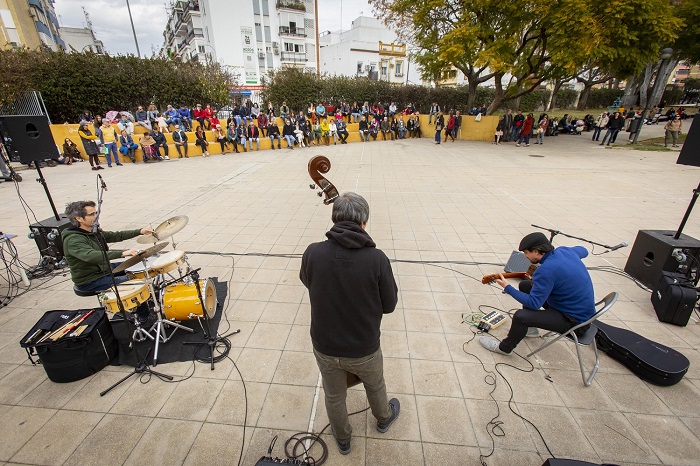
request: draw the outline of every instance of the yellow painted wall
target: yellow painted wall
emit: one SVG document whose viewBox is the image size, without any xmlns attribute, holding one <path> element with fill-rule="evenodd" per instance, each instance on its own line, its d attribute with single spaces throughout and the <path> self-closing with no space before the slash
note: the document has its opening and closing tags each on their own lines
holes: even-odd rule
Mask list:
<svg viewBox="0 0 700 466">
<path fill-rule="evenodd" d="M 8 9 L 11 13 L 22 45 L 33 50 L 41 47 L 42 43 L 40 39 L 33 20 L 29 13 L 29 7 L 26 0 L 0 0 L 0 9 Z M 11 47 L 8 41 L 5 39 L 3 34 L 0 34 L 0 48 L 6 49 Z"/>
<path fill-rule="evenodd" d="M 478 123 L 473 116 L 462 116 L 461 140 L 484 141 L 491 142 L 498 122 L 498 117 L 493 116 L 483 117 Z M 51 130 L 55 142 L 61 149 L 65 138 L 70 138 L 78 147 L 84 156 L 84 151 L 78 132 L 78 124 L 53 124 Z M 428 115 L 420 115 L 421 123 L 422 137 L 432 140 L 435 134 L 434 125 L 428 125 Z M 188 155 L 193 156 L 201 156 L 201 149 L 194 145 L 195 137 L 194 132 L 187 132 L 189 147 Z M 350 123 L 348 127 L 349 136 L 348 143 L 361 142 L 357 123 Z M 207 133 L 207 139 L 210 143 L 207 150 L 212 154 L 221 154 L 220 144 L 215 141 L 211 132 Z M 170 132 L 165 134 L 169 147 L 169 154 L 171 158 L 177 155 Z M 145 129 L 137 125 L 133 136 L 134 142 L 138 143 Z M 260 144 L 262 150 L 270 149 L 270 139 L 261 137 Z M 140 148 L 135 154 L 138 161 L 143 160 Z M 282 148 L 286 149 L 286 141 L 282 141 Z M 113 126 L 119 135 L 119 130 L 114 124 Z M 381 132 L 377 140 L 382 140 Z M 122 162 L 124 157 L 119 153 Z M 444 141 L 444 130 L 442 136 Z"/>
</svg>

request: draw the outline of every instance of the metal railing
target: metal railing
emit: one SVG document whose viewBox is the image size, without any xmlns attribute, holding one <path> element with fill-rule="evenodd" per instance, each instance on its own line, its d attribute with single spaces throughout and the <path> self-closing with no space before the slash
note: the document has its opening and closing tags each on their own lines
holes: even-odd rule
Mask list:
<svg viewBox="0 0 700 466">
<path fill-rule="evenodd" d="M 305 29 L 304 28 L 300 28 L 294 27 L 294 28 L 287 26 L 280 26 L 279 29 L 279 34 L 282 35 L 287 35 L 301 37 L 306 37 Z"/>
<path fill-rule="evenodd" d="M 295 52 L 281 51 L 281 61 L 286 62 L 304 62 L 308 61 L 307 56 L 306 58 L 306 53 L 302 52 Z"/>
</svg>

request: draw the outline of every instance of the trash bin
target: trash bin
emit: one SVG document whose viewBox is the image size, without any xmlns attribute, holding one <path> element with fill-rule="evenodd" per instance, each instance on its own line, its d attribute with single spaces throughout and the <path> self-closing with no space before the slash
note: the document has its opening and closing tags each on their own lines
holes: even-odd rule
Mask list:
<svg viewBox="0 0 700 466">
<path fill-rule="evenodd" d="M 635 133 L 639 131 L 643 120 L 641 115 L 640 114 L 636 114 L 630 123 L 628 130 L 629 133 Z"/>
</svg>

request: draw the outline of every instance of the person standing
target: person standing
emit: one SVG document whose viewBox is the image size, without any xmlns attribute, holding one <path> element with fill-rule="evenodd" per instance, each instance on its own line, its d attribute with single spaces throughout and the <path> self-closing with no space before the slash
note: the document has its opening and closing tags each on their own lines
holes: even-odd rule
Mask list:
<svg viewBox="0 0 700 466">
<path fill-rule="evenodd" d="M 175 129 L 172 135 L 173 141 L 179 157 L 177 158 L 182 158 L 183 154 L 182 152 L 184 148 L 184 157 L 188 159 L 188 138 L 185 132 L 181 130 L 179 125 L 175 125 Z"/>
<path fill-rule="evenodd" d="M 680 115 L 676 114 L 672 119 L 668 121 L 664 127 L 665 131 L 664 147 L 668 147 L 668 143 L 669 137 L 672 137 L 672 147 L 677 148 L 678 136 L 682 129 L 682 121 Z"/>
<path fill-rule="evenodd" d="M 517 141 L 523 125 L 525 118 L 522 114 L 522 110 L 517 110 L 516 114 L 513 118 L 512 130 L 511 131 L 510 140 Z"/>
<path fill-rule="evenodd" d="M 447 142 L 448 137 L 451 137 L 453 143 L 455 140 L 454 134 L 454 130 L 455 124 L 456 124 L 454 115 L 450 111 L 449 114 L 446 128 L 445 133 L 445 137 L 444 142 Z"/>
<path fill-rule="evenodd" d="M 439 114 L 441 109 L 437 102 L 433 102 L 433 103 L 430 108 L 429 115 L 429 124 L 433 124 L 432 123 L 433 116 L 435 116 L 437 122 L 438 113 Z"/>
<path fill-rule="evenodd" d="M 441 138 L 441 132 L 444 127 L 444 117 L 441 111 L 438 110 L 437 115 L 435 122 L 435 144 L 440 144 Z"/>
<path fill-rule="evenodd" d="M 543 144 L 543 139 L 549 123 L 548 115 L 544 113 L 538 123 L 536 144 Z"/>
<path fill-rule="evenodd" d="M 98 137 L 92 134 L 89 128 L 89 123 L 86 121 L 80 121 L 78 133 L 80 137 L 85 151 L 90 163 L 92 170 L 104 169 L 100 166 L 99 159 L 99 150 L 97 145 Z"/>
<path fill-rule="evenodd" d="M 607 126 L 607 130 L 602 142 L 601 141 L 600 145 L 605 145 L 607 140 L 607 145 L 614 143 L 618 133 L 623 128 L 624 124 L 624 120 L 620 113 L 621 112 L 615 112 L 613 116 L 609 120 Z"/>
<path fill-rule="evenodd" d="M 592 141 L 599 141 L 600 135 L 603 128 L 607 126 L 609 119 L 608 112 L 602 112 L 598 117 L 594 125 L 594 130 L 593 132 Z"/>
<path fill-rule="evenodd" d="M 512 109 L 509 108 L 504 116 L 503 128 L 502 131 L 504 132 L 503 137 L 503 142 L 510 142 L 513 122 L 513 118 Z"/>
<path fill-rule="evenodd" d="M 520 147 L 520 143 L 524 141 L 527 148 L 530 145 L 529 142 L 534 124 L 534 117 L 532 113 L 529 113 L 523 122 L 519 137 L 516 144 L 516 147 Z"/>
<path fill-rule="evenodd" d="M 372 413 L 377 420 L 376 429 L 384 434 L 400 415 L 400 404 L 397 398 L 388 399 L 383 372 L 383 359 L 380 341 L 380 330 L 382 317 L 393 312 L 398 300 L 398 290 L 388 258 L 376 245 L 366 230 L 369 214 L 369 205 L 363 197 L 353 192 L 345 192 L 333 202 L 332 216 L 333 226 L 326 234 L 327 240 L 309 245 L 303 255 L 299 277 L 309 292 L 311 308 L 311 321 L 310 332 L 315 358 L 321 374 L 325 395 L 325 404 L 332 431 L 341 454 L 348 454 L 351 449 L 352 428 L 349 421 L 346 402 L 348 373 L 353 374 L 363 383 Z"/>
<path fill-rule="evenodd" d="M 117 142 L 118 138 L 115 130 L 108 119 L 104 119 L 102 123 L 100 137 L 103 147 L 107 147 L 106 156 L 108 167 L 112 167 L 112 155 L 117 166 L 123 166 L 118 157 Z"/>
<path fill-rule="evenodd" d="M 582 246 L 554 248 L 545 235 L 539 231 L 526 235 L 521 241 L 518 248 L 532 264 L 540 264 L 531 279 L 520 282 L 518 291 L 513 287 L 500 275 L 496 282 L 503 288 L 504 292 L 524 306 L 514 313 L 508 336 L 501 342 L 490 336 L 482 336 L 479 341 L 481 345 L 490 351 L 502 354 L 511 354 L 520 341 L 527 336 L 535 337 L 539 335 L 538 328 L 559 333 L 564 333 L 573 327 L 590 319 L 596 313 L 595 306 L 594 290 L 591 278 L 582 259 L 588 256 L 588 250 Z M 577 329 L 577 334 L 582 334 L 588 330 L 588 326 Z"/>
</svg>

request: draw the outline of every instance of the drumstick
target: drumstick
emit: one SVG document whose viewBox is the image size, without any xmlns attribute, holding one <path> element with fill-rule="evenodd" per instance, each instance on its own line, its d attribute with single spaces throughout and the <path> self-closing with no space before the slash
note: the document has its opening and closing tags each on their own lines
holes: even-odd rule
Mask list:
<svg viewBox="0 0 700 466">
<path fill-rule="evenodd" d="M 40 339 L 37 343 L 37 344 L 42 342 L 50 338 L 59 331 L 66 326 L 69 325 L 75 321 L 81 316 L 79 315 L 78 315 L 64 324 L 56 330 L 52 332 L 49 332 Z"/>
<path fill-rule="evenodd" d="M 70 334 L 69 333 L 69 337 L 75 337 L 80 335 L 88 326 L 89 325 L 81 325 Z"/>
<path fill-rule="evenodd" d="M 61 338 L 75 329 L 79 324 L 90 316 L 94 313 L 94 308 L 87 313 L 80 316 L 79 319 L 72 324 L 67 328 L 63 329 L 59 329 L 60 333 L 57 335 L 50 338 L 55 341 Z M 68 326 L 70 324 L 66 324 L 64 327 Z"/>
</svg>

